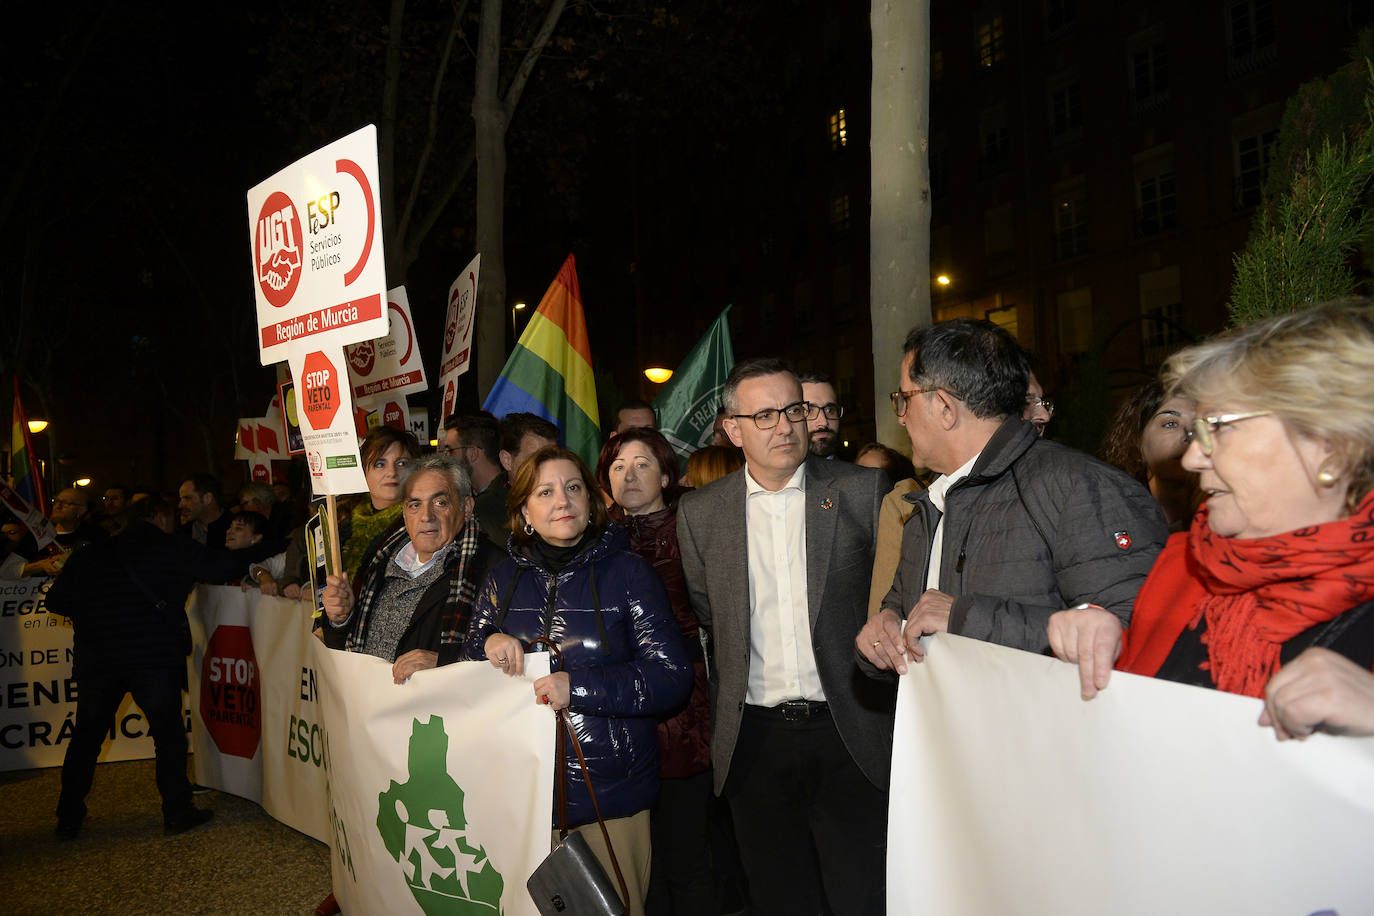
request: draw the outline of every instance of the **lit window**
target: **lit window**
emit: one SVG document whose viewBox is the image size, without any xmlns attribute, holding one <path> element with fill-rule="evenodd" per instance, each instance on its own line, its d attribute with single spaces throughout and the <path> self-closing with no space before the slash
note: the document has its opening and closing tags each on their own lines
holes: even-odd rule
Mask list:
<svg viewBox="0 0 1374 916">
<path fill-rule="evenodd" d="M 991 68 L 1000 64 L 1005 60 L 1005 48 L 1003 22 L 1001 15 L 994 15 L 977 26 L 976 34 L 980 67 Z"/>
<path fill-rule="evenodd" d="M 830 116 L 830 134 L 833 151 L 844 148 L 847 144 L 847 137 L 846 114 L 845 109 L 840 108 Z"/>
</svg>

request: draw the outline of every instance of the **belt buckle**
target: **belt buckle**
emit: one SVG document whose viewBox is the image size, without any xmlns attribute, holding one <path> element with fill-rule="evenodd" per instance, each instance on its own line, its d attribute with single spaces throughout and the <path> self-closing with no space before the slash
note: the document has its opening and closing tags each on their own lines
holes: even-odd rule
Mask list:
<svg viewBox="0 0 1374 916">
<path fill-rule="evenodd" d="M 794 700 L 782 703 L 781 708 L 784 721 L 793 722 L 797 722 L 806 721 L 810 716 L 810 704 L 805 700 Z"/>
</svg>

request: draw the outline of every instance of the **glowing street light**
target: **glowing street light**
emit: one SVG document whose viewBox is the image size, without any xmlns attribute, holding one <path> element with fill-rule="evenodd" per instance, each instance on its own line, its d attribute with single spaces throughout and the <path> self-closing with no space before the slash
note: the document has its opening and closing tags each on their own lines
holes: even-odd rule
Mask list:
<svg viewBox="0 0 1374 916">
<path fill-rule="evenodd" d="M 523 301 L 518 301 L 513 304 L 511 313 L 512 319 L 512 327 L 514 336 L 518 339 L 519 336 L 516 313 L 525 310 L 528 305 Z"/>
<path fill-rule="evenodd" d="M 950 285 L 951 281 L 950 277 L 944 274 L 941 274 L 936 277 L 936 283 L 943 287 L 946 287 Z"/>
<path fill-rule="evenodd" d="M 91 485 L 93 479 L 87 477 L 77 479 L 73 482 L 76 487 L 87 487 Z"/>
<path fill-rule="evenodd" d="M 48 421 L 40 419 L 31 419 L 27 421 L 28 430 L 32 434 L 37 434 L 43 432 L 49 425 Z"/>
<path fill-rule="evenodd" d="M 659 367 L 651 367 L 644 370 L 644 375 L 652 382 L 656 384 L 662 384 L 669 380 L 673 375 L 673 370 Z"/>
</svg>

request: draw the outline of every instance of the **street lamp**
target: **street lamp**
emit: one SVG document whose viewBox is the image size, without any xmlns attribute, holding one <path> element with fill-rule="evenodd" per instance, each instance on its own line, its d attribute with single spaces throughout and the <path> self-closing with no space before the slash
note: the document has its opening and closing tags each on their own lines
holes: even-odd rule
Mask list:
<svg viewBox="0 0 1374 916">
<path fill-rule="evenodd" d="M 651 367 L 644 370 L 644 374 L 647 379 L 656 384 L 662 384 L 669 380 L 673 374 L 673 370 L 660 367 Z"/>
<path fill-rule="evenodd" d="M 518 341 L 519 334 L 517 326 L 517 322 L 516 313 L 525 310 L 527 306 L 525 302 L 521 301 L 517 301 L 513 305 L 511 313 L 513 334 Z"/>
<path fill-rule="evenodd" d="M 950 277 L 944 274 L 939 274 L 935 279 L 937 284 L 943 287 L 947 287 L 950 285 L 951 281 Z"/>
<path fill-rule="evenodd" d="M 88 487 L 92 483 L 92 479 L 88 477 L 83 477 L 75 480 L 73 482 L 76 487 Z"/>
<path fill-rule="evenodd" d="M 31 419 L 27 421 L 28 430 L 32 434 L 42 433 L 48 426 L 48 421 L 40 419 Z"/>
</svg>

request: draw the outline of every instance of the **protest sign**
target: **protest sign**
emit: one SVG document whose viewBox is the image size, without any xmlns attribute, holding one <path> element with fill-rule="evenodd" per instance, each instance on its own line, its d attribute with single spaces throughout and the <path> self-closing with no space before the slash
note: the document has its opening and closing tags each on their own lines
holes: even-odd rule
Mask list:
<svg viewBox="0 0 1374 916">
<path fill-rule="evenodd" d="M 428 389 L 405 287 L 398 287 L 388 292 L 389 333 L 382 337 L 350 345 L 345 350 L 354 397 L 359 400 L 385 395 L 404 401 L 404 394 L 424 391 Z"/>
<path fill-rule="evenodd" d="M 391 664 L 364 654 L 333 651 L 312 640 L 326 729 L 333 887 L 344 912 L 498 912 L 513 916 L 537 913 L 524 882 L 550 850 L 555 719 L 551 709 L 534 703 L 531 680 L 548 671 L 547 653 L 526 654 L 526 676 L 509 678 L 485 662 L 465 662 L 415 673 L 402 685 L 393 684 Z"/>
<path fill-rule="evenodd" d="M 0 482 L 0 503 L 22 523 L 35 538 L 37 547 L 41 549 L 53 543 L 55 538 L 55 529 L 50 520 L 7 484 Z"/>
<path fill-rule="evenodd" d="M 1176 912 L 1305 914 L 1366 912 L 1374 895 L 1374 880 L 1366 861 L 1374 842 L 1374 739 L 1317 735 L 1304 742 L 1277 742 L 1271 729 L 1256 726 L 1262 703 L 1256 699 L 1116 672 L 1106 690 L 1089 702 L 1081 701 L 1077 668 L 1054 659 L 941 633 L 930 642 L 925 660 L 900 679 L 892 764 L 887 865 L 888 913 L 959 913 L 1152 914 Z"/>
<path fill-rule="evenodd" d="M 481 254 L 474 257 L 450 286 L 439 381 L 442 392 L 442 406 L 439 419 L 441 423 L 451 416 L 456 406 L 458 378 L 470 367 L 471 346 Z"/>
<path fill-rule="evenodd" d="M 296 382 L 297 412 L 314 495 L 359 493 L 368 491 L 361 463 L 342 348 L 334 347 L 327 351 L 313 350 L 297 344 L 288 351 L 292 377 Z"/>
<path fill-rule="evenodd" d="M 0 719 L 0 771 L 60 766 L 74 729 L 79 684 L 73 679 L 73 631 L 67 618 L 48 612 L 44 600 L 51 581 L 43 577 L 0 581 Z M 98 759 L 103 762 L 154 757 L 154 746 L 146 720 L 131 696 L 125 696 L 114 718 L 111 735 L 105 742 Z"/>
<path fill-rule="evenodd" d="M 386 394 L 357 400 L 354 404 L 354 416 L 356 432 L 360 437 L 365 435 L 372 429 L 379 426 L 386 426 L 405 431 L 410 431 L 410 414 L 408 402 L 404 396 Z"/>
<path fill-rule="evenodd" d="M 380 208 L 375 126 L 369 125 L 306 156 L 248 191 L 247 200 L 261 362 L 266 365 L 286 360 L 290 343 L 305 344 L 315 352 L 386 335 L 387 329 L 383 243 L 379 224 Z"/>
<path fill-rule="evenodd" d="M 289 377 L 278 385 L 278 400 L 280 407 L 282 429 L 284 434 L 284 445 L 289 455 L 303 454 L 305 450 L 298 417 L 295 390 L 295 381 Z"/>
</svg>

